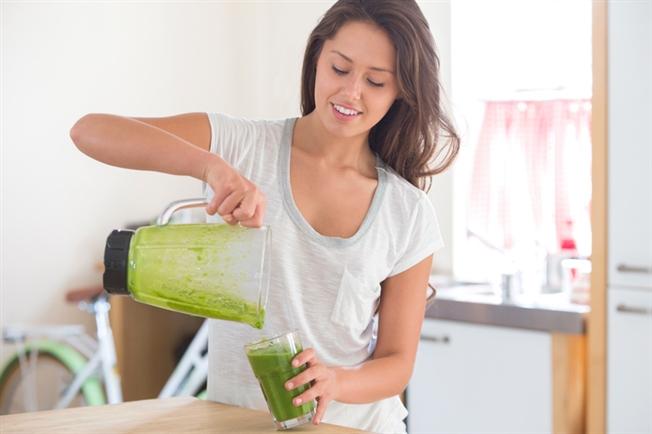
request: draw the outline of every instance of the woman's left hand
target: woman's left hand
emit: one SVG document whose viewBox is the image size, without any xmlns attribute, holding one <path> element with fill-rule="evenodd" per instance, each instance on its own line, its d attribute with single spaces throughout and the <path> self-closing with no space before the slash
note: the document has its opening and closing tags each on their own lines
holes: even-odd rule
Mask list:
<svg viewBox="0 0 652 434">
<path fill-rule="evenodd" d="M 319 424 L 330 401 L 336 398 L 338 391 L 337 377 L 335 369 L 327 366 L 320 362 L 315 353 L 314 349 L 308 348 L 295 356 L 292 363 L 294 367 L 298 367 L 304 364 L 308 366 L 303 372 L 287 381 L 285 385 L 287 390 L 292 390 L 307 384 L 312 386 L 301 394 L 293 399 L 293 404 L 297 406 L 316 399 L 318 403 L 317 409 L 313 420 L 313 424 Z"/>
</svg>

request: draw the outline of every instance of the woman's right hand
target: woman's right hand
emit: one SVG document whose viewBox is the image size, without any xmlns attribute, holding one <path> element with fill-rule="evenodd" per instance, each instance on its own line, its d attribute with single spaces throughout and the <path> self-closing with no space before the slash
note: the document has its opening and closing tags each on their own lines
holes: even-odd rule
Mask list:
<svg viewBox="0 0 652 434">
<path fill-rule="evenodd" d="M 213 160 L 206 170 L 204 180 L 211 188 L 214 193 L 212 200 L 206 207 L 206 212 L 210 215 L 218 214 L 229 224 L 240 224 L 246 227 L 258 227 L 262 226 L 264 214 L 266 209 L 266 200 L 264 195 L 255 184 L 241 175 L 225 161 L 218 157 Z"/>
</svg>

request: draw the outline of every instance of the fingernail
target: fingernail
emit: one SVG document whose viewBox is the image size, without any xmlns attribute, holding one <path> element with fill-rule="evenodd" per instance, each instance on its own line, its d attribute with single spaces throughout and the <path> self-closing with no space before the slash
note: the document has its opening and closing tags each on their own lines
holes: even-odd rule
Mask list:
<svg viewBox="0 0 652 434">
<path fill-rule="evenodd" d="M 299 362 L 298 360 L 294 360 L 292 363 L 293 366 L 295 367 L 299 366 Z"/>
<path fill-rule="evenodd" d="M 286 387 L 288 390 L 292 389 L 293 385 L 293 383 L 289 382 L 287 384 L 286 382 Z"/>
<path fill-rule="evenodd" d="M 301 400 L 302 399 L 298 398 L 294 400 L 294 404 L 297 405 L 301 404 Z"/>
</svg>

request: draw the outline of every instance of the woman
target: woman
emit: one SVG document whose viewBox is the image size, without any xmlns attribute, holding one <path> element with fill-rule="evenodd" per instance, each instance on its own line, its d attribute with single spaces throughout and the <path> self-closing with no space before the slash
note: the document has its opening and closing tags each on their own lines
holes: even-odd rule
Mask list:
<svg viewBox="0 0 652 434">
<path fill-rule="evenodd" d="M 270 330 L 300 329 L 306 349 L 294 358 L 297 365 L 307 363 L 309 368 L 286 384 L 289 390 L 310 382 L 313 386 L 297 398 L 296 405 L 316 398 L 318 406 L 313 423 L 322 421 L 378 432 L 404 432 L 406 411 L 399 398 L 411 375 L 424 314 L 426 289 L 434 252 L 443 245 L 434 210 L 422 189 L 427 178 L 444 170 L 453 161 L 459 146 L 458 138 L 440 107 L 439 63 L 426 19 L 414 0 L 339 0 L 327 12 L 310 36 L 303 63 L 301 118 L 276 121 L 254 121 L 213 113 L 194 113 L 162 118 L 130 118 L 101 114 L 87 114 L 72 127 L 71 137 L 80 150 L 93 158 L 117 166 L 192 176 L 205 182 L 209 216 L 252 228 L 265 224 L 273 227 L 272 273 L 266 321 Z M 211 330 L 208 396 L 213 400 L 258 409 L 267 407 L 245 358 L 241 345 L 257 336 L 252 329 L 237 323 L 213 321 Z M 442 155 L 439 145 L 442 134 L 449 139 Z M 377 337 L 374 341 L 373 314 L 378 313 Z M 436 154 L 440 163 L 437 167 L 428 167 Z"/>
</svg>

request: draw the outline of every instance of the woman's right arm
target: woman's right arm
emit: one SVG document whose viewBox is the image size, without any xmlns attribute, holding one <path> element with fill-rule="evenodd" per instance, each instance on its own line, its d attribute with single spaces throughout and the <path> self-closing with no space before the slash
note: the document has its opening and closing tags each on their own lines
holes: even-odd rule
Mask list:
<svg viewBox="0 0 652 434">
<path fill-rule="evenodd" d="M 189 113 L 175 116 L 158 118 L 133 118 L 107 114 L 88 114 L 77 121 L 70 131 L 71 139 L 81 151 L 92 158 L 110 165 L 132 169 L 157 171 L 177 175 L 191 176 L 209 184 L 214 192 L 213 200 L 206 208 L 208 215 L 218 213 L 229 223 L 240 223 L 244 226 L 257 227 L 261 225 L 265 209 L 265 198 L 255 185 L 241 175 L 218 155 L 210 152 L 211 130 L 207 115 L 203 113 Z"/>
<path fill-rule="evenodd" d="M 211 133 L 207 116 L 203 113 L 191 113 L 165 118 L 132 118 L 108 114 L 88 114 L 77 121 L 70 131 L 71 139 L 81 151 L 92 158 L 110 165 L 132 169 L 157 171 L 172 174 L 190 176 L 205 181 L 208 166 L 220 164 L 221 157 L 209 152 Z"/>
</svg>

